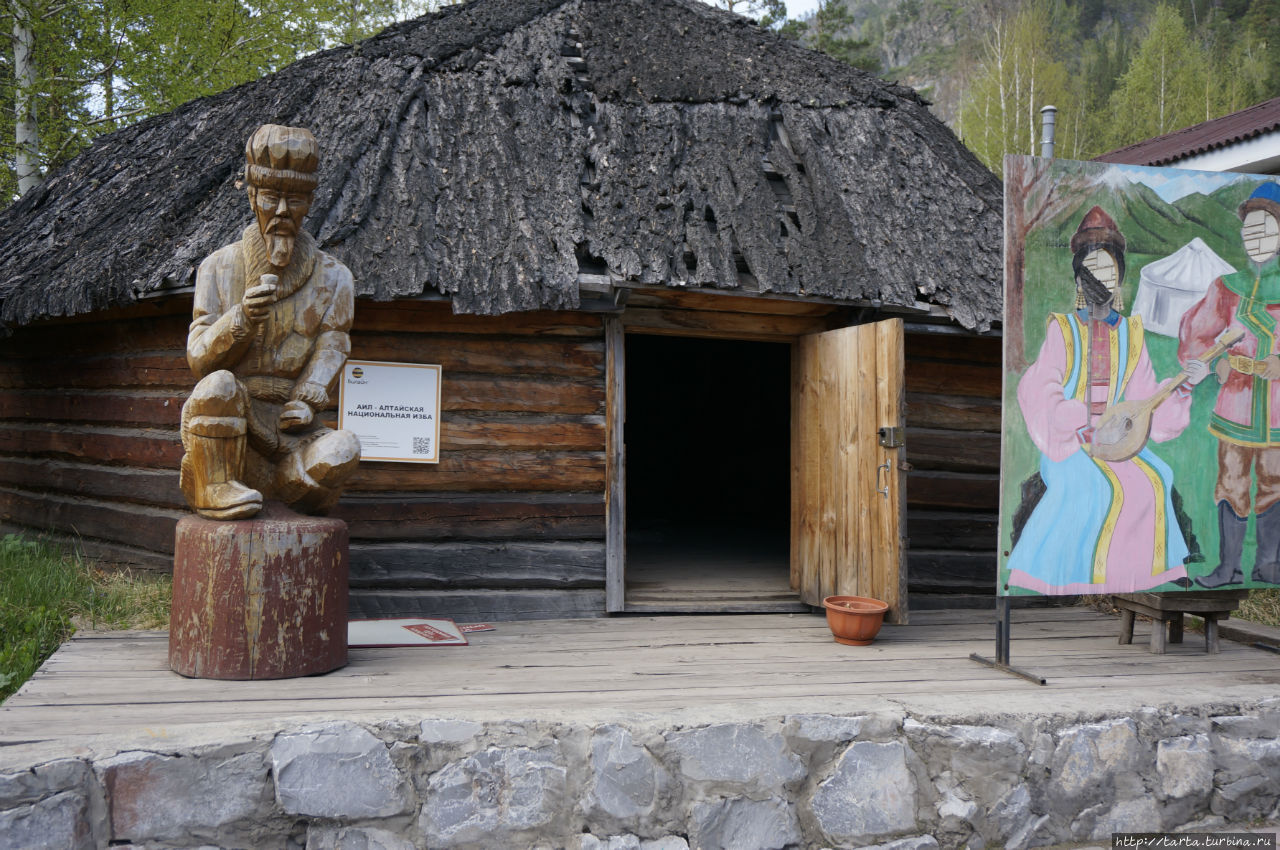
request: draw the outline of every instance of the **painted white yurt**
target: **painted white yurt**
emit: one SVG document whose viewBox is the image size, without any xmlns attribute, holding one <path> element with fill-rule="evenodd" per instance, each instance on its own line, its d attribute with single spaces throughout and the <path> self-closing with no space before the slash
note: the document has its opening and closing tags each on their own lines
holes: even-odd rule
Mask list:
<svg viewBox="0 0 1280 850">
<path fill-rule="evenodd" d="M 1141 316 L 1146 331 L 1177 337 L 1180 317 L 1204 295 L 1212 281 L 1223 275 L 1232 273 L 1236 270 L 1220 257 L 1200 238 L 1196 237 L 1173 254 L 1152 262 L 1142 269 L 1133 313 Z"/>
</svg>

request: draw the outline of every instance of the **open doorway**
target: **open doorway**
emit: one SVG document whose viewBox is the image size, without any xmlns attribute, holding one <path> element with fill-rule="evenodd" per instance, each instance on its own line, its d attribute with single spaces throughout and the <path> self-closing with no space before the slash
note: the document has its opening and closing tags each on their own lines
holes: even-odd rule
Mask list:
<svg viewBox="0 0 1280 850">
<path fill-rule="evenodd" d="M 790 587 L 790 344 L 627 334 L 626 339 L 626 585 L 625 606 L 628 611 L 705 612 L 807 610 Z"/>
</svg>

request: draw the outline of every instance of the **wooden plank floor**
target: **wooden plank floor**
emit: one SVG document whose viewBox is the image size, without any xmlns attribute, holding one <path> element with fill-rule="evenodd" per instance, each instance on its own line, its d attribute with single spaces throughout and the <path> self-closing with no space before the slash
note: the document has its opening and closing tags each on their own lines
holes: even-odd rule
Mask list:
<svg viewBox="0 0 1280 850">
<path fill-rule="evenodd" d="M 822 617 L 806 614 L 640 617 L 499 624 L 495 632 L 473 634 L 468 647 L 352 650 L 348 667 L 323 676 L 268 682 L 226 682 L 184 679 L 168 671 L 166 632 L 82 633 L 63 646 L 21 690 L 0 707 L 0 756 L 16 754 L 17 745 L 56 742 L 65 747 L 101 735 L 151 738 L 191 724 L 255 723 L 262 727 L 320 717 L 413 718 L 428 716 L 602 721 L 612 717 L 656 714 L 681 722 L 711 722 L 718 718 L 816 712 L 854 713 L 891 709 L 937 718 L 1075 712 L 1132 712 L 1143 706 L 1215 704 L 1258 699 L 1275 694 L 1280 683 L 1280 655 L 1224 640 L 1220 655 L 1204 655 L 1202 636 L 1192 633 L 1162 657 L 1146 652 L 1150 624 L 1139 623 L 1132 646 L 1117 645 L 1118 620 L 1083 608 L 1015 611 L 1012 662 L 1049 678 L 1044 688 L 968 660 L 970 652 L 992 653 L 994 627 L 991 611 L 920 611 L 909 626 L 886 626 L 871 647 L 846 647 L 833 643 Z"/>
<path fill-rule="evenodd" d="M 710 564 L 708 557 L 691 557 L 666 559 L 653 563 L 638 563 L 638 559 L 628 560 L 625 605 L 628 612 L 657 613 L 746 613 L 809 612 L 809 607 L 799 600 L 796 591 L 791 589 L 785 559 L 770 562 L 760 559 L 723 557 Z"/>
<path fill-rule="evenodd" d="M 786 532 L 735 528 L 728 532 L 700 527 L 682 527 L 651 534 L 629 534 L 626 567 L 625 611 L 644 613 L 751 613 L 808 612 L 808 606 L 801 602 L 790 585 L 789 542 Z"/>
</svg>

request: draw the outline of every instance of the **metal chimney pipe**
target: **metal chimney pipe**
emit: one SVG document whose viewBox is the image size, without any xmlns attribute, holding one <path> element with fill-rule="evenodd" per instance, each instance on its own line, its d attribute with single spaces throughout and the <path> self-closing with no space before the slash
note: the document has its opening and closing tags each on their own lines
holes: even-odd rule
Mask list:
<svg viewBox="0 0 1280 850">
<path fill-rule="evenodd" d="M 1057 110 L 1055 106 L 1047 105 L 1040 110 L 1042 117 L 1042 136 L 1040 157 L 1052 159 L 1054 155 L 1056 114 Z"/>
</svg>

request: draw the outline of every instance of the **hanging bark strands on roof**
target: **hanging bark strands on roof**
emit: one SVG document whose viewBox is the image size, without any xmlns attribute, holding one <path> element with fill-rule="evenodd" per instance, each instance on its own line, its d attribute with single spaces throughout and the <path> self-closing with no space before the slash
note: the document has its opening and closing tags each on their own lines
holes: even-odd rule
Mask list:
<svg viewBox="0 0 1280 850">
<path fill-rule="evenodd" d="M 10 324 L 128 304 L 135 297 L 189 284 L 198 260 L 232 240 L 243 226 L 238 143 L 263 121 L 309 127 L 326 144 L 320 186 L 308 224 L 320 247 L 356 269 L 360 293 L 383 301 L 435 291 L 450 295 L 459 313 L 576 308 L 580 262 L 637 283 L 741 289 L 740 268 L 761 292 L 872 300 L 911 308 L 919 299 L 945 306 L 965 328 L 986 328 L 999 314 L 999 185 L 906 88 L 891 85 L 691 0 L 482 0 L 392 28 L 362 44 L 320 53 L 272 75 L 105 137 L 0 219 L 0 319 Z"/>
<path fill-rule="evenodd" d="M 304 227 L 354 273 L 358 295 L 352 357 L 443 365 L 442 462 L 426 467 L 365 463 L 334 513 L 351 521 L 354 599 L 366 609 L 490 617 L 598 614 L 627 607 L 625 501 L 648 505 L 645 480 L 628 489 L 623 470 L 656 463 L 623 452 L 621 411 L 633 369 L 720 379 L 758 355 L 782 364 L 777 386 L 742 387 L 784 410 L 781 426 L 748 450 L 776 453 L 782 492 L 804 489 L 788 471 L 789 344 L 804 335 L 894 315 L 908 318 L 906 400 L 930 424 L 908 434 L 908 453 L 932 513 L 951 511 L 964 529 L 985 529 L 987 492 L 966 498 L 963 475 L 990 476 L 981 459 L 958 457 L 953 444 L 984 446 L 1000 372 L 979 336 L 1000 318 L 1001 186 L 907 88 L 891 85 L 694 0 L 476 0 L 387 30 L 363 43 L 314 55 L 272 75 L 106 136 L 0 216 L 0 321 L 10 332 L 0 377 L 0 521 L 80 534 L 103 552 L 131 560 L 165 564 L 181 502 L 176 483 L 177 412 L 192 380 L 181 359 L 195 265 L 244 230 L 243 139 L 264 121 L 309 128 L 321 142 L 320 185 Z M 651 427 L 676 436 L 749 430 L 751 410 L 706 410 L 718 425 L 673 419 L 699 389 L 685 384 L 683 399 L 646 398 Z M 727 480 L 717 493 L 700 491 L 710 519 L 751 516 L 759 482 Z M 932 548 L 919 569 L 949 588 L 990 585 L 987 561 L 960 570 Z M 640 348 L 625 360 L 635 338 L 728 339 L 723 349 Z M 693 489 L 686 469 L 672 471 L 671 488 Z M 756 458 L 745 454 L 727 466 L 750 469 Z"/>
</svg>

